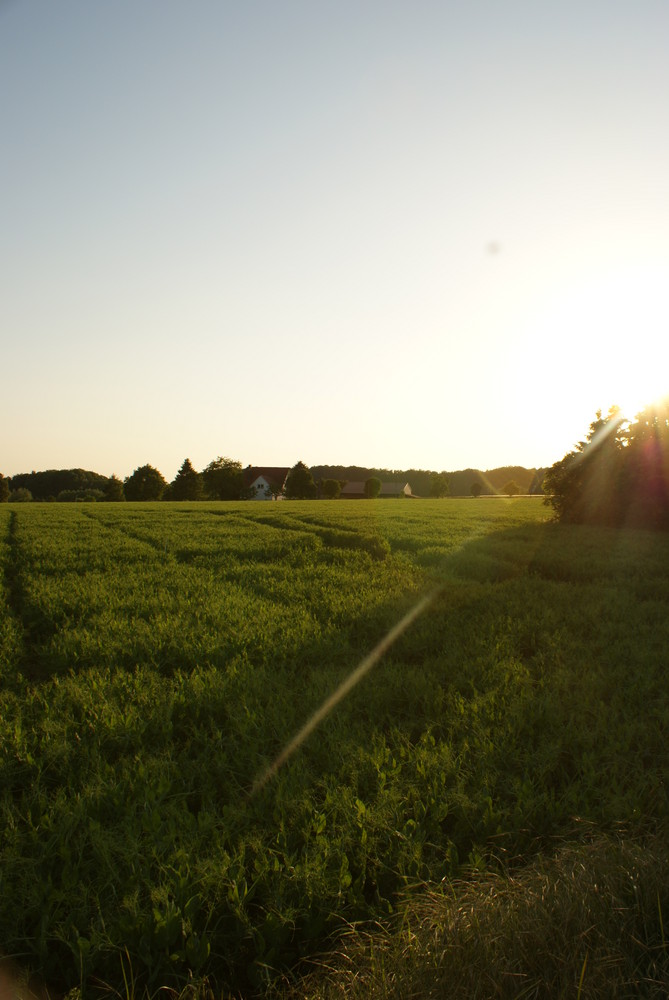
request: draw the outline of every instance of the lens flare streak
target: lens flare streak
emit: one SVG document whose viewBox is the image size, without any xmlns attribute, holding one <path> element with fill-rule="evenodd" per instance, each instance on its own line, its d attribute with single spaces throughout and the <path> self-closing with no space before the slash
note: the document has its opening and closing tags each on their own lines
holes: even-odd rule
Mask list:
<svg viewBox="0 0 669 1000">
<path fill-rule="evenodd" d="M 430 605 L 443 588 L 435 588 L 418 601 L 404 616 L 380 641 L 374 648 L 310 717 L 305 724 L 255 782 L 250 793 L 251 798 L 263 788 L 340 702 L 370 671 L 397 640 Z"/>
</svg>

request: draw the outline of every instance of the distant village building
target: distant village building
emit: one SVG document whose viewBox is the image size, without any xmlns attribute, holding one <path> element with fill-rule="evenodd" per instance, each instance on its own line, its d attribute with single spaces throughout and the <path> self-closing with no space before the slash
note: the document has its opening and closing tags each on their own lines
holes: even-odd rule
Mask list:
<svg viewBox="0 0 669 1000">
<path fill-rule="evenodd" d="M 403 484 L 399 483 L 382 483 L 379 498 L 393 498 L 412 497 L 412 492 L 411 486 L 407 483 Z M 365 482 L 348 482 L 341 490 L 340 499 L 366 499 L 365 486 Z"/>
<path fill-rule="evenodd" d="M 249 499 L 258 500 L 274 500 L 282 498 L 283 491 L 290 468 L 278 467 L 256 467 L 248 466 L 243 472 L 244 486 Z"/>
<path fill-rule="evenodd" d="M 249 466 L 243 470 L 243 478 L 245 494 L 248 499 L 257 500 L 272 500 L 283 499 L 286 480 L 291 469 L 287 467 L 261 467 Z M 413 496 L 411 487 L 409 483 L 382 483 L 379 498 L 400 498 Z M 341 490 L 340 499 L 367 499 L 364 482 L 349 482 Z"/>
</svg>

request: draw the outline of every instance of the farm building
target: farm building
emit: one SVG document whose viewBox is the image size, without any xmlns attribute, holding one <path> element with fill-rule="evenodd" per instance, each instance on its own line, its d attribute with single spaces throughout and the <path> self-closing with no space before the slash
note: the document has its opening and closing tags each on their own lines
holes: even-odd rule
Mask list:
<svg viewBox="0 0 669 1000">
<path fill-rule="evenodd" d="M 382 483 L 379 498 L 395 498 L 408 497 L 412 496 L 411 486 L 407 483 L 403 484 L 399 483 Z M 365 488 L 365 482 L 348 482 L 342 489 L 340 495 L 340 499 L 366 499 Z"/>
<path fill-rule="evenodd" d="M 243 471 L 244 486 L 250 499 L 259 500 L 271 500 L 279 498 L 283 491 L 290 468 L 276 467 L 255 467 L 249 466 Z"/>
</svg>

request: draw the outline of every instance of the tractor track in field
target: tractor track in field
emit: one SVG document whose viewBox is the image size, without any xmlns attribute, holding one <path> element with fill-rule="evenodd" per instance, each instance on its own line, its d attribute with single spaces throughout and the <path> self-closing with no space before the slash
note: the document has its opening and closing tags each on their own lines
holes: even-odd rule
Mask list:
<svg viewBox="0 0 669 1000">
<path fill-rule="evenodd" d="M 21 621 L 22 597 L 22 591 L 18 561 L 17 516 L 14 510 L 9 517 L 7 531 L 8 558 L 5 570 L 5 587 L 7 595 L 7 602 L 10 612 Z"/>
<path fill-rule="evenodd" d="M 22 577 L 21 560 L 21 548 L 18 536 L 18 516 L 15 510 L 9 516 L 6 537 L 8 552 L 4 575 L 7 608 L 8 616 L 16 625 L 19 638 L 19 646 L 14 665 L 17 674 L 23 674 L 33 679 L 39 679 L 40 650 L 44 643 L 55 631 L 55 626 L 38 608 L 31 606 L 28 602 Z M 10 679 L 6 676 L 5 683 Z"/>
</svg>

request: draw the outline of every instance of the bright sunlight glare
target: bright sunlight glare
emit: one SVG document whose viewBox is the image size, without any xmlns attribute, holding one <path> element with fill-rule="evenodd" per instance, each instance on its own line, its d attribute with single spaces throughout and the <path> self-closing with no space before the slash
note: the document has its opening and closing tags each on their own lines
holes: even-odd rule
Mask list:
<svg viewBox="0 0 669 1000">
<path fill-rule="evenodd" d="M 669 286 L 669 261 L 610 267 L 570 284 L 534 319 L 533 332 L 568 358 L 566 365 L 547 366 L 545 376 L 554 392 L 562 395 L 564 412 L 581 411 L 585 405 L 593 412 L 600 407 L 605 412 L 613 405 L 617 405 L 626 419 L 632 419 L 646 406 L 666 396 L 669 391 L 669 298 L 666 291 Z"/>
</svg>

